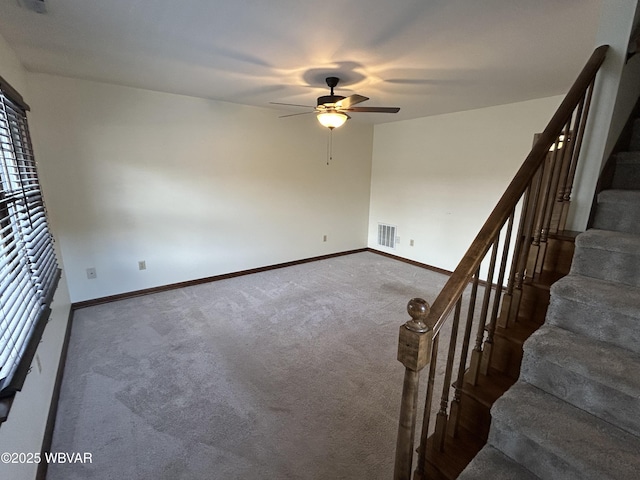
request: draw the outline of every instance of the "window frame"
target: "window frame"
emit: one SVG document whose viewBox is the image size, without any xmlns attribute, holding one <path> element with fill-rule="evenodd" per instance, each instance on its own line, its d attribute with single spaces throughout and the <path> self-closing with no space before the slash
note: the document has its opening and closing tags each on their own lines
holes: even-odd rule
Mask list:
<svg viewBox="0 0 640 480">
<path fill-rule="evenodd" d="M 15 393 L 21 390 L 51 312 L 51 305 L 61 273 L 56 258 L 53 237 L 50 232 L 47 213 L 38 175 L 27 119 L 28 106 L 19 93 L 0 76 L 0 422 L 5 421 Z"/>
</svg>

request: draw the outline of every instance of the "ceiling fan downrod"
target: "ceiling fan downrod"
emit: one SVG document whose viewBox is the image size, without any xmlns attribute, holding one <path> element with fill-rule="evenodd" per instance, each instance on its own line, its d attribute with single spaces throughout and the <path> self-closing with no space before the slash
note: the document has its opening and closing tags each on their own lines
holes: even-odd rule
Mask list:
<svg viewBox="0 0 640 480">
<path fill-rule="evenodd" d="M 334 97 L 334 87 L 336 87 L 339 82 L 339 78 L 337 77 L 327 77 L 326 80 L 327 85 L 330 87 L 330 95 Z"/>
</svg>

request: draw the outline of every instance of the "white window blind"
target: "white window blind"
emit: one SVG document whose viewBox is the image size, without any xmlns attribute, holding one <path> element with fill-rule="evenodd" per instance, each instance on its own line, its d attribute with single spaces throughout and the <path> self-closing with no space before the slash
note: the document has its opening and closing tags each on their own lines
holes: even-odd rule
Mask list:
<svg viewBox="0 0 640 480">
<path fill-rule="evenodd" d="M 39 183 L 27 122 L 26 107 L 19 95 L 0 78 L 0 397 L 8 396 L 21 388 L 50 311 L 50 305 L 59 276 L 53 245 L 53 240 L 48 227 L 45 207 Z"/>
</svg>

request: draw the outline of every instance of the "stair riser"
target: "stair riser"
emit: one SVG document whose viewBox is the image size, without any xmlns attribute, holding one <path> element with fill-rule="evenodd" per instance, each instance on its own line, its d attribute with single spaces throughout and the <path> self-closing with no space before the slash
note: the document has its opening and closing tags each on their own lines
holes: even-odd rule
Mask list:
<svg viewBox="0 0 640 480">
<path fill-rule="evenodd" d="M 489 433 L 491 422 L 491 415 L 488 407 L 479 402 L 474 398 L 469 395 L 466 395 L 463 391 L 461 402 L 464 406 L 461 410 L 459 421 L 461 426 L 468 430 L 479 438 L 486 439 Z"/>
<path fill-rule="evenodd" d="M 523 352 L 521 343 L 496 335 L 494 338 L 494 345 L 491 360 L 491 367 L 502 373 L 503 373 L 516 380 L 519 376 Z"/>
<path fill-rule="evenodd" d="M 634 286 L 640 286 L 640 252 L 637 254 L 591 248 L 586 248 L 578 246 L 575 253 L 571 269 L 571 273 L 597 278 L 612 282 L 617 282 Z"/>
<path fill-rule="evenodd" d="M 425 476 L 424 478 L 436 480 L 449 480 L 446 475 L 439 470 L 435 465 L 428 461 L 427 461 L 425 465 Z M 413 477 L 417 480 L 418 480 L 418 477 Z"/>
<path fill-rule="evenodd" d="M 612 182 L 612 189 L 619 189 L 628 190 L 635 189 L 640 189 L 640 164 L 632 163 L 624 163 L 618 162 L 615 171 Z"/>
<path fill-rule="evenodd" d="M 630 142 L 629 151 L 640 151 L 640 120 L 635 120 L 632 131 Z"/>
<path fill-rule="evenodd" d="M 550 295 L 549 290 L 534 284 L 524 284 L 522 287 L 520 303 L 517 316 L 526 318 L 529 322 L 537 324 L 543 324 L 546 313 L 546 306 L 548 305 Z"/>
<path fill-rule="evenodd" d="M 556 272 L 560 275 L 566 275 L 570 271 L 571 263 L 575 246 L 573 241 L 552 238 L 547 241 L 548 245 L 545 257 L 543 271 Z"/>
<path fill-rule="evenodd" d="M 636 234 L 640 234 L 640 222 L 637 221 L 640 217 L 640 205 L 615 203 L 598 203 L 594 219 L 593 228 L 604 230 L 609 230 Z"/>
<path fill-rule="evenodd" d="M 566 369 L 559 365 L 546 361 L 546 356 L 536 354 L 535 348 L 526 348 L 526 352 L 523 360 L 520 380 L 525 381 L 555 396 L 635 435 L 640 435 L 640 418 L 637 414 L 640 409 L 640 399 L 595 381 L 578 373 Z"/>
<path fill-rule="evenodd" d="M 604 307 L 596 307 L 554 295 L 551 300 L 547 317 L 547 323 L 596 340 L 607 342 L 640 354 L 640 318 L 620 314 Z M 586 319 L 598 319 L 591 322 Z"/>
<path fill-rule="evenodd" d="M 458 480 L 474 480 L 478 479 L 485 480 L 489 479 L 494 480 L 539 480 L 536 476 L 516 463 L 491 446 L 485 446 L 474 459 L 469 468 L 464 471 L 458 478 Z"/>
</svg>

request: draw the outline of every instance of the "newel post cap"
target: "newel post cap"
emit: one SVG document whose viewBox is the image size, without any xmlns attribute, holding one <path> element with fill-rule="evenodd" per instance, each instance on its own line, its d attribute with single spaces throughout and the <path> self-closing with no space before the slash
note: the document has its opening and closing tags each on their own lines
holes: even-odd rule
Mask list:
<svg viewBox="0 0 640 480">
<path fill-rule="evenodd" d="M 425 322 L 430 310 L 430 306 L 427 301 L 421 298 L 412 298 L 407 305 L 407 311 L 412 319 L 405 323 L 405 327 L 413 332 L 424 333 L 431 330 Z"/>
<path fill-rule="evenodd" d="M 409 370 L 418 372 L 428 364 L 431 351 L 432 339 L 432 331 L 425 322 L 430 310 L 430 306 L 424 299 L 418 298 L 413 298 L 408 302 L 407 311 L 412 318 L 400 327 L 398 349 L 398 360 Z"/>
</svg>

